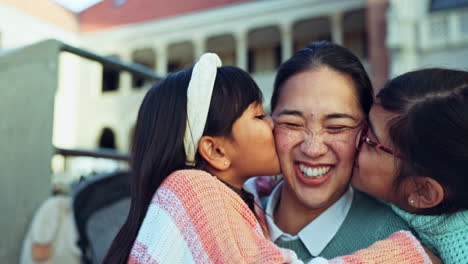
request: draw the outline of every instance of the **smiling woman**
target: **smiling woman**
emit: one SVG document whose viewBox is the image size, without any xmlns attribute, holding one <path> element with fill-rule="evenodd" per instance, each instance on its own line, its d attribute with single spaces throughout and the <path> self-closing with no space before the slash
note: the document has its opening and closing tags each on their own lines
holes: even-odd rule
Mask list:
<svg viewBox="0 0 468 264">
<path fill-rule="evenodd" d="M 269 197 L 263 200 L 270 237 L 276 244 L 294 250 L 302 260 L 306 261 L 315 256 L 322 256 L 328 258 L 351 253 L 361 248 L 366 247 L 398 230 L 409 229 L 407 225 L 386 206 L 349 186 L 353 169 L 356 151 L 356 139 L 372 104 L 373 98 L 372 87 L 366 72 L 356 56 L 343 47 L 329 42 L 315 42 L 294 54 L 292 58 L 282 64 L 278 72 L 271 102 L 273 119 L 275 123 L 274 135 L 282 173 L 284 180 L 277 185 Z"/>
<path fill-rule="evenodd" d="M 276 124 L 275 135 L 282 167 L 282 172 L 289 186 L 283 192 L 293 191 L 285 196 L 299 200 L 294 204 L 303 205 L 307 208 L 321 208 L 326 209 L 336 202 L 347 190 L 354 161 L 355 148 L 348 143 L 354 141 L 363 119 L 364 115 L 354 94 L 353 82 L 348 76 L 324 66 L 318 69 L 309 70 L 295 75 L 286 81 L 284 90 L 272 114 Z M 294 234 L 300 230 L 292 230 Z"/>
</svg>

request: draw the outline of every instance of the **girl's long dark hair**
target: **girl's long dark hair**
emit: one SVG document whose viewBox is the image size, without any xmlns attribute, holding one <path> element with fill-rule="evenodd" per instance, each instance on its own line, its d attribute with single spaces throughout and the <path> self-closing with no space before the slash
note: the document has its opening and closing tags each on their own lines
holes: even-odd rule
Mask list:
<svg viewBox="0 0 468 264">
<path fill-rule="evenodd" d="M 422 210 L 420 214 L 447 214 L 468 209 L 468 193 L 466 189 L 468 185 L 468 72 L 464 71 L 436 68 L 431 68 L 405 73 L 389 81 L 377 96 L 383 109 L 396 114 L 389 124 L 389 135 L 395 148 L 405 157 L 399 160 L 399 170 L 394 187 L 396 192 L 405 178 L 415 176 L 421 176 L 433 178 L 444 187 L 444 200 L 436 207 Z"/>
<path fill-rule="evenodd" d="M 131 205 L 127 219 L 114 240 L 103 262 L 109 264 L 127 263 L 128 258 L 152 198 L 157 189 L 168 175 L 177 170 L 186 168 L 185 163 L 186 158 L 184 149 L 183 140 L 186 127 L 186 118 L 187 88 L 190 80 L 192 69 L 171 74 L 150 89 L 147 93 L 140 107 L 132 144 L 130 167 L 131 167 Z M 262 101 L 261 91 L 251 77 L 245 72 L 237 67 L 225 66 L 218 69 L 214 87 L 204 135 L 217 136 L 229 136 L 234 122 L 238 119 L 251 103 Z M 197 159 L 197 167 L 203 166 L 203 161 L 198 154 Z"/>
</svg>

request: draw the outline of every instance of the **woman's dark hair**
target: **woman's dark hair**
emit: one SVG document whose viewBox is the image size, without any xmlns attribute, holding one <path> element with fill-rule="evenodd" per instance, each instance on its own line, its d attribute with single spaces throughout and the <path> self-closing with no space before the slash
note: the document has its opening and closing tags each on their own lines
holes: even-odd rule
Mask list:
<svg viewBox="0 0 468 264">
<path fill-rule="evenodd" d="M 423 176 L 432 178 L 441 184 L 444 189 L 444 198 L 441 204 L 433 208 L 419 212 L 423 214 L 436 214 L 451 213 L 464 209 L 468 209 L 468 193 L 466 189 L 468 185 L 468 72 L 464 71 L 434 68 L 415 71 L 403 74 L 389 81 L 377 96 L 383 109 L 396 115 L 389 123 L 389 135 L 396 150 L 401 153 L 404 158 L 399 160 L 399 170 L 397 179 L 395 183 L 395 191 L 399 188 L 404 179 L 414 176 Z"/>
<path fill-rule="evenodd" d="M 321 67 L 328 67 L 333 70 L 351 77 L 354 84 L 359 102 L 363 111 L 366 115 L 369 113 L 373 100 L 373 91 L 371 82 L 362 64 L 358 58 L 347 49 L 339 45 L 326 41 L 311 42 L 307 47 L 297 52 L 280 66 L 274 84 L 274 89 L 271 100 L 271 111 L 273 112 L 278 102 L 284 84 L 288 79 L 297 74 L 313 69 Z"/>
<path fill-rule="evenodd" d="M 190 69 L 170 74 L 158 84 L 152 87 L 147 93 L 140 108 L 132 144 L 131 159 L 131 204 L 128 216 L 123 226 L 114 240 L 103 263 L 115 264 L 126 263 L 139 230 L 153 195 L 166 177 L 177 170 L 186 168 L 185 162 L 186 158 L 183 141 L 186 125 L 186 118 L 187 90 L 191 75 L 193 69 Z M 261 102 L 262 95 L 260 90 L 249 74 L 236 67 L 227 66 L 218 68 L 205 129 L 203 135 L 216 136 L 230 136 L 233 124 L 253 102 Z M 197 165 L 202 166 L 203 162 L 198 154 L 197 159 Z"/>
</svg>

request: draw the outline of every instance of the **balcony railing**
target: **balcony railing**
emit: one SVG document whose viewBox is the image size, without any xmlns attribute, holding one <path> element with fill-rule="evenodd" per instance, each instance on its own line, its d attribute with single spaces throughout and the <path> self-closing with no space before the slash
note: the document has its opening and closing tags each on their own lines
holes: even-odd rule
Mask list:
<svg viewBox="0 0 468 264">
<path fill-rule="evenodd" d="M 432 13 L 423 19 L 418 23 L 419 31 L 420 48 L 424 50 L 433 49 L 438 49 L 450 46 L 462 46 L 468 44 L 468 9 L 451 10 L 451 11 L 436 13 Z"/>
</svg>

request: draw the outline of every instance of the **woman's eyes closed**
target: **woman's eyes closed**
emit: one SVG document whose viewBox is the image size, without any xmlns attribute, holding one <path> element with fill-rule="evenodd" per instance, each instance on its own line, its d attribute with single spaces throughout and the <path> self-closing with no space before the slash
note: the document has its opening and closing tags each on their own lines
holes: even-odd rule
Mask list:
<svg viewBox="0 0 468 264">
<path fill-rule="evenodd" d="M 334 126 L 329 126 L 325 128 L 329 131 L 328 132 L 333 134 L 335 133 L 339 133 L 347 130 L 351 128 L 347 126 L 343 126 L 338 125 Z"/>
<path fill-rule="evenodd" d="M 288 128 L 294 128 L 292 129 L 299 128 L 303 127 L 304 126 L 300 123 L 292 122 L 283 121 L 281 121 L 276 124 L 284 126 Z"/>
<path fill-rule="evenodd" d="M 332 124 L 328 125 L 324 124 L 320 129 L 321 131 L 326 132 L 330 134 L 336 134 L 357 128 L 357 126 L 353 126 L 344 124 Z M 277 119 L 275 123 L 280 126 L 287 128 L 294 129 L 303 129 L 301 128 L 314 129 L 306 125 L 303 121 L 297 120 L 285 120 Z"/>
</svg>

